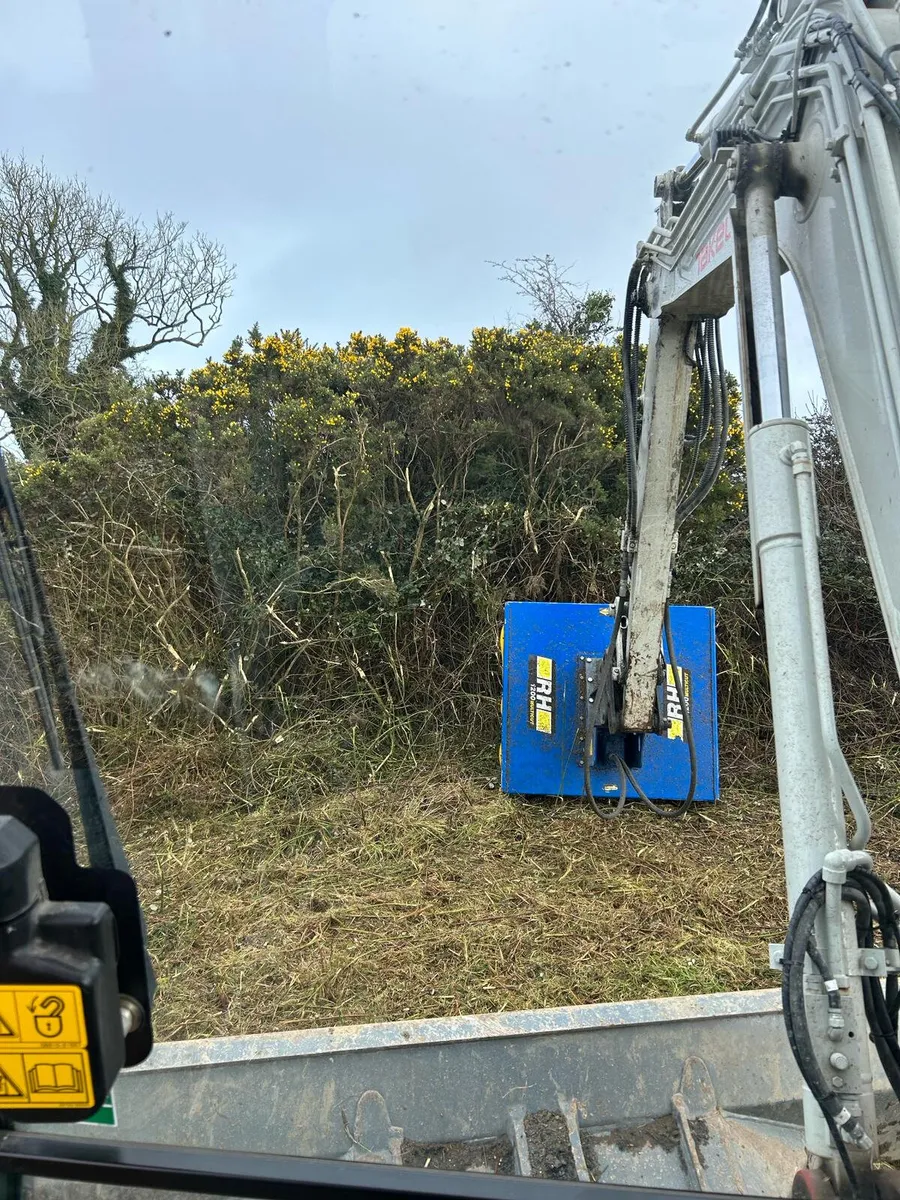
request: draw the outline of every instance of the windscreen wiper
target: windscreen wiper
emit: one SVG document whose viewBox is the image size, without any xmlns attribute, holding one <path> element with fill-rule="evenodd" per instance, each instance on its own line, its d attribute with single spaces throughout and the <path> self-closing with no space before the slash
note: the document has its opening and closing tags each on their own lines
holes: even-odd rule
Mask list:
<svg viewBox="0 0 900 1200">
<path fill-rule="evenodd" d="M 78 863 L 71 819 L 62 804 L 41 789 L 0 783 L 0 1033 L 4 1038 L 0 1066 L 0 1127 L 9 1122 L 82 1120 L 102 1106 L 121 1067 L 142 1063 L 153 1046 L 151 1012 L 156 980 L 146 950 L 145 927 L 135 884 L 92 751 L 61 642 L 50 613 L 46 592 L 5 463 L 0 453 L 0 583 L 9 605 L 53 767 L 71 769 L 90 865 Z"/>
<path fill-rule="evenodd" d="M 108 797 L 91 748 L 62 645 L 50 613 L 45 589 L 31 543 L 4 459 L 0 453 L 0 584 L 7 599 L 31 684 L 31 688 L 53 769 L 70 768 L 76 791 L 91 866 L 131 872 L 110 808 Z M 64 755 L 54 710 L 54 700 L 63 732 L 66 754 Z"/>
</svg>

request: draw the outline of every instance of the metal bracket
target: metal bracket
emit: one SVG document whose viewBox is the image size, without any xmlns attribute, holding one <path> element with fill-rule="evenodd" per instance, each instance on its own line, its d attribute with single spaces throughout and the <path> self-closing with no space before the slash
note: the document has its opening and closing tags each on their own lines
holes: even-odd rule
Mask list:
<svg viewBox="0 0 900 1200">
<path fill-rule="evenodd" d="M 879 948 L 860 949 L 856 963 L 850 961 L 847 966 L 847 974 L 851 976 L 874 977 L 886 977 L 888 973 L 884 950 Z"/>
<path fill-rule="evenodd" d="M 889 971 L 884 950 L 880 948 L 860 949 L 856 963 L 849 963 L 846 975 L 857 977 L 885 977 L 889 974 L 898 974 L 892 967 Z M 771 943 L 768 947 L 770 969 L 779 971 L 783 970 L 784 944 Z M 841 976 L 837 982 L 841 983 Z"/>
<path fill-rule="evenodd" d="M 621 704 L 613 678 L 613 669 L 608 660 L 580 655 L 577 660 L 577 672 L 580 714 L 580 725 L 583 747 L 587 750 L 590 740 L 597 728 L 607 727 L 611 732 L 619 732 L 621 720 Z"/>
<path fill-rule="evenodd" d="M 836 127 L 826 145 L 826 149 L 831 153 L 835 160 L 841 160 L 846 157 L 845 144 L 848 139 L 856 136 L 848 124 L 842 123 Z"/>
</svg>

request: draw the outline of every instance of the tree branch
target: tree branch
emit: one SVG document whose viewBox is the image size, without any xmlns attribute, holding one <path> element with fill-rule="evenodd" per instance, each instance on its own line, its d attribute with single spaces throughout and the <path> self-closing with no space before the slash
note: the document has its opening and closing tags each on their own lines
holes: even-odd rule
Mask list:
<svg viewBox="0 0 900 1200">
<path fill-rule="evenodd" d="M 102 406 L 114 371 L 169 341 L 198 347 L 220 322 L 224 303 L 230 294 L 233 271 L 221 246 L 165 213 L 146 224 L 128 217 L 106 197 L 92 195 L 81 181 L 55 178 L 44 166 L 3 155 L 0 159 L 0 379 L 7 401 L 13 392 L 27 397 L 37 436 L 58 442 L 60 412 L 72 416 Z"/>
</svg>

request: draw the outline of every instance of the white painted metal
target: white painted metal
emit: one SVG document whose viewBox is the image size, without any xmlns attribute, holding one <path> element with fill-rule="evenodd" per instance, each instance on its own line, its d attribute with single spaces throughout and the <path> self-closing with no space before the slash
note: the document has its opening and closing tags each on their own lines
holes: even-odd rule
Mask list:
<svg viewBox="0 0 900 1200">
<path fill-rule="evenodd" d="M 856 829 L 850 844 L 851 850 L 864 850 L 871 836 L 871 819 L 840 745 L 835 717 L 832 680 L 830 671 L 823 598 L 818 553 L 818 525 L 812 453 L 808 435 L 790 446 L 790 459 L 797 491 L 807 597 L 807 609 L 823 742 L 836 782 L 854 815 Z"/>
<path fill-rule="evenodd" d="M 807 427 L 791 419 L 780 273 L 792 270 L 806 313 L 895 660 L 900 668 L 900 186 L 900 132 L 851 80 L 852 64 L 843 49 L 834 50 L 817 17 L 846 18 L 879 53 L 900 40 L 900 14 L 895 4 L 872 7 L 860 0 L 779 0 L 777 22 L 765 21 L 742 48 L 738 66 L 690 132 L 707 122 L 701 152 L 707 167 L 692 170 L 692 192 L 676 219 L 661 219 L 638 252 L 648 266 L 648 297 L 653 316 L 688 320 L 727 313 L 735 301 L 733 258 L 740 243 L 742 267 L 738 287 L 743 324 L 752 323 L 753 355 L 743 353 L 748 483 L 752 538 L 765 612 L 788 892 L 791 905 L 828 853 L 847 847 L 842 792 L 855 812 L 854 847 L 868 840 L 868 818 L 837 741 L 819 577 L 814 487 Z M 758 175 L 747 184 L 734 225 L 731 220 L 736 156 L 708 140 L 718 128 L 740 126 L 777 140 L 797 110 L 802 101 L 800 139 L 785 148 L 786 165 L 803 184 L 777 200 L 780 180 Z M 875 1135 L 867 1045 L 857 1038 L 842 1085 L 857 1099 L 868 1131 Z M 824 1158 L 833 1153 L 817 1104 L 805 1097 L 806 1146 Z M 844 918 L 839 929 L 820 930 L 832 953 L 855 965 L 855 928 Z M 824 1065 L 828 1060 L 825 1011 L 809 983 L 811 1029 Z M 847 981 L 847 1011 L 863 1018 L 859 978 Z M 818 61 L 802 66 L 801 34 L 818 40 Z M 666 403 L 657 381 L 654 410 Z"/>
<path fill-rule="evenodd" d="M 691 365 L 685 354 L 685 343 L 690 323 L 674 315 L 655 322 L 651 331 L 644 385 L 642 434 L 638 484 L 637 540 L 632 568 L 627 651 L 628 684 L 624 709 L 624 726 L 631 731 L 651 731 L 656 705 L 663 615 L 670 589 L 675 517 L 692 372 Z M 653 404 L 654 396 L 665 397 L 665 403 Z"/>
<path fill-rule="evenodd" d="M 748 187 L 744 203 L 745 213 L 749 278 L 757 366 L 763 419 L 768 420 L 791 416 L 787 350 L 774 192 L 771 181 L 764 180 Z"/>
<path fill-rule="evenodd" d="M 795 462 L 802 468 L 810 456 L 808 426 L 800 420 L 778 419 L 759 425 L 746 436 L 748 501 L 752 509 L 765 610 L 767 646 L 789 906 L 792 910 L 803 887 L 821 867 L 827 854 L 847 847 L 840 782 L 832 762 L 833 700 L 826 681 L 828 668 L 817 563 L 808 560 L 803 534 L 809 511 L 804 512 L 794 475 Z M 857 1098 L 870 1136 L 877 1144 L 868 1043 L 861 1037 L 846 1045 L 852 1066 L 843 1079 L 846 1093 Z M 832 1156 L 828 1131 L 816 1102 L 804 1093 L 804 1119 L 808 1149 L 824 1158 Z M 824 1062 L 836 1046 L 827 1039 L 827 1018 L 824 996 L 815 1004 L 816 987 L 807 983 L 812 1036 Z M 859 978 L 848 980 L 843 1002 L 850 1029 L 864 1017 Z M 839 931 L 829 930 L 823 945 L 843 937 L 842 961 L 855 960 L 857 945 L 853 923 L 842 922 Z"/>
<path fill-rule="evenodd" d="M 795 277 L 806 313 L 895 659 L 900 668 L 900 556 L 895 549 L 900 502 L 900 210 L 900 135 L 848 85 L 844 66 L 830 53 L 822 61 L 801 70 L 801 94 L 807 105 L 801 140 L 793 150 L 793 163 L 809 184 L 805 201 L 781 198 L 776 205 L 780 255 Z M 733 305 L 731 258 L 734 244 L 729 214 L 732 192 L 725 163 L 709 164 L 680 217 L 665 230 L 658 229 L 640 249 L 652 267 L 648 292 L 654 316 L 665 312 L 689 315 L 724 313 Z M 745 87 L 727 100 L 712 125 L 752 124 L 769 137 L 779 135 L 791 117 L 792 68 L 798 30 L 807 12 L 802 8 L 779 32 Z M 830 0 L 823 12 L 844 16 L 862 30 L 879 52 L 900 40 L 900 16 L 895 10 L 869 9 L 859 0 Z"/>
<path fill-rule="evenodd" d="M 808 429 L 803 421 L 779 419 L 756 427 L 746 438 L 748 499 L 754 510 L 758 553 L 766 615 L 766 631 L 789 905 L 792 909 L 801 890 L 822 865 L 825 854 L 847 845 L 841 795 L 824 745 L 816 683 L 816 663 L 809 619 L 801 520 L 790 454 L 792 443 L 808 441 Z"/>
</svg>

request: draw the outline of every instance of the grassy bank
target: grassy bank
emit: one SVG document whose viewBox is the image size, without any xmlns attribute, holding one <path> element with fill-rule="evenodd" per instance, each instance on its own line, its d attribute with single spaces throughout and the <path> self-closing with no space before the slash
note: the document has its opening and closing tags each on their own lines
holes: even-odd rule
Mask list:
<svg viewBox="0 0 900 1200">
<path fill-rule="evenodd" d="M 699 807 L 683 822 L 667 824 L 636 809 L 618 824 L 604 825 L 581 804 L 525 803 L 500 795 L 490 774 L 450 760 L 410 763 L 386 781 L 326 787 L 309 772 L 310 739 L 297 731 L 277 745 L 237 745 L 227 733 L 149 731 L 139 738 L 108 730 L 103 749 L 116 807 L 148 911 L 151 946 L 159 972 L 158 1035 L 179 1038 L 771 986 L 766 943 L 783 938 L 785 911 L 776 797 L 728 785 L 716 807 Z M 890 842 L 893 819 L 883 812 L 881 843 Z M 889 851 L 881 866 L 891 875 Z"/>
</svg>

